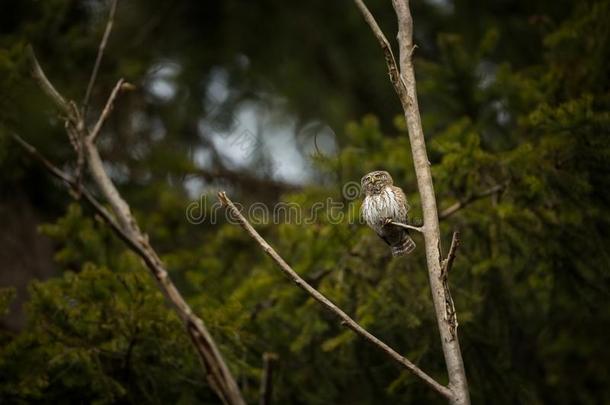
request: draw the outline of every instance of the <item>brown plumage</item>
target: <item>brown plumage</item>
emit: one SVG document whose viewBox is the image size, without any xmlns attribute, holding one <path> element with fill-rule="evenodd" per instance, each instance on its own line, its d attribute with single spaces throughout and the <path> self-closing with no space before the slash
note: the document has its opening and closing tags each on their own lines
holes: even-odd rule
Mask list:
<svg viewBox="0 0 610 405">
<path fill-rule="evenodd" d="M 391 248 L 393 256 L 399 256 L 409 254 L 414 250 L 416 245 L 409 235 L 408 230 L 398 226 L 390 224 L 390 221 L 406 223 L 408 218 L 408 206 L 406 197 L 401 188 L 394 186 L 392 178 L 388 172 L 384 171 L 374 171 L 364 176 L 361 181 L 362 190 L 365 195 L 361 210 L 361 213 L 366 222 Z"/>
</svg>

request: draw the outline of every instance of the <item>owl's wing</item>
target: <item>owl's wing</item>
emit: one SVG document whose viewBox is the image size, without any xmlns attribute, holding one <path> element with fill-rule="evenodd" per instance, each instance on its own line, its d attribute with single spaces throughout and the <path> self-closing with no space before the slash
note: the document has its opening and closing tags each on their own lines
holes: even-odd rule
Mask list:
<svg viewBox="0 0 610 405">
<path fill-rule="evenodd" d="M 406 196 L 401 188 L 396 186 L 390 186 L 395 195 L 396 200 L 399 206 L 398 209 L 400 218 L 406 222 L 408 218 L 408 207 L 407 200 Z"/>
</svg>

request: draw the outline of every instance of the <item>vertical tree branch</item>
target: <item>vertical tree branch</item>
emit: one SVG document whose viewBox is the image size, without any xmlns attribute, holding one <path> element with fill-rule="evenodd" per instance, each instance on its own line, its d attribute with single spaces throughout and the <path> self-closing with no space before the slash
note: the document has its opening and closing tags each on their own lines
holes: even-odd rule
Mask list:
<svg viewBox="0 0 610 405">
<path fill-rule="evenodd" d="M 452 333 L 451 314 L 447 313 L 447 302 L 451 300 L 447 295 L 441 277 L 441 271 L 440 232 L 436 200 L 429 160 L 428 159 L 416 92 L 416 84 L 412 59 L 412 54 L 414 47 L 412 38 L 413 30 L 413 22 L 409 7 L 408 0 L 392 0 L 393 5 L 398 19 L 399 62 L 402 80 L 406 87 L 406 94 L 400 97 L 408 129 L 414 165 L 422 207 L 424 223 L 423 230 L 430 285 L 449 379 L 449 387 L 454 394 L 451 403 L 461 405 L 470 403 L 468 387 L 458 337 Z"/>
<path fill-rule="evenodd" d="M 118 0 L 112 0 L 109 15 L 103 36 L 99 46 L 92 72 L 82 104 L 83 117 L 86 117 L 92 90 L 94 86 L 103 55 L 114 23 L 114 20 L 118 3 Z"/>
<path fill-rule="evenodd" d="M 400 82 L 404 89 L 393 83 L 403 108 L 408 130 L 414 166 L 422 207 L 424 223 L 422 230 L 425 242 L 426 258 L 433 301 L 449 379 L 449 387 L 452 393 L 449 403 L 463 405 L 470 403 L 468 388 L 458 337 L 453 329 L 452 320 L 456 315 L 448 313 L 447 302 L 452 300 L 442 280 L 439 221 L 436 200 L 417 99 L 415 78 L 412 60 L 414 46 L 412 37 L 413 31 L 413 23 L 408 0 L 391 0 L 398 19 L 398 31 Z M 360 0 L 354 0 L 377 38 L 379 38 L 378 27 Z"/>
<path fill-rule="evenodd" d="M 260 392 L 259 405 L 270 405 L 272 397 L 273 389 L 273 374 L 275 365 L 278 359 L 278 355 L 274 353 L 270 353 L 266 352 L 263 356 L 263 375 L 261 383 Z"/>
</svg>

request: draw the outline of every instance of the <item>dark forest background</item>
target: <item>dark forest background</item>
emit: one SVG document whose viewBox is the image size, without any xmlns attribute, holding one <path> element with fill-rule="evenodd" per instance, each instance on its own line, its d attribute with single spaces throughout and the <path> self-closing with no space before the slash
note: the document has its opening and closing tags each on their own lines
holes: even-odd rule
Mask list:
<svg viewBox="0 0 610 405">
<path fill-rule="evenodd" d="M 414 220 L 421 216 L 405 123 L 378 44 L 351 1 L 253 1 L 121 0 L 92 100 L 92 110 L 99 112 L 118 77 L 138 87 L 120 98 L 99 142 L 107 167 L 184 294 L 209 327 L 250 403 L 257 400 L 264 351 L 280 355 L 273 393 L 275 403 L 312 404 L 443 403 L 434 392 L 341 326 L 323 309 L 285 279 L 239 227 L 231 224 L 187 221 L 187 206 L 201 200 L 210 214 L 217 190 L 224 189 L 241 204 L 295 202 L 306 212 L 317 202 L 341 201 L 343 214 L 358 213 L 359 202 L 342 195 L 344 185 L 375 169 L 388 170 L 408 195 Z M 440 222 L 447 248 L 453 228 L 461 230 L 462 244 L 451 277 L 463 355 L 474 403 L 515 404 L 610 404 L 610 251 L 610 73 L 610 1 L 549 0 L 430 0 L 410 2 L 415 22 L 415 67 L 421 111 L 440 210 L 464 200 L 472 202 Z M 66 95 L 79 101 L 83 98 L 108 13 L 108 3 L 94 0 L 0 1 L 0 287 L 0 403 L 217 403 L 186 334 L 143 265 L 85 206 L 76 201 L 8 136 L 17 133 L 66 170 L 73 167 L 74 155 L 56 111 L 29 77 L 24 50 L 30 42 L 52 82 Z M 325 210 L 310 224 L 289 222 L 256 225 L 294 268 L 374 333 L 444 383 L 446 376 L 429 291 L 421 237 L 413 236 L 420 247 L 412 256 L 394 259 L 372 231 L 359 223 L 335 222 Z M 369 4 L 389 39 L 395 39 L 396 23 L 390 1 L 370 0 Z M 501 191 L 477 198 L 494 186 Z"/>
</svg>

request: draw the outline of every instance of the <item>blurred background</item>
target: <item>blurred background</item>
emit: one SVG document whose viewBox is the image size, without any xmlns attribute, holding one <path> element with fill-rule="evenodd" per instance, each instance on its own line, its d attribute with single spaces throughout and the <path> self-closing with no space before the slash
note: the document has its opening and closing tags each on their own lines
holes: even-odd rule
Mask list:
<svg viewBox="0 0 610 405">
<path fill-rule="evenodd" d="M 187 221 L 186 209 L 194 200 L 210 211 L 220 189 L 248 208 L 252 204 L 297 203 L 305 212 L 329 198 L 342 203 L 340 212 L 357 216 L 360 201 L 342 193 L 344 185 L 375 169 L 387 170 L 408 195 L 413 221 L 422 218 L 405 124 L 379 46 L 352 1 L 121 0 L 92 97 L 90 119 L 100 112 L 114 84 L 121 76 L 137 88 L 120 96 L 98 142 L 106 167 L 189 302 L 206 322 L 250 403 L 257 402 L 264 352 L 279 354 L 272 398 L 276 404 L 319 404 L 444 403 L 434 392 L 341 326 L 327 312 L 288 282 L 240 228 L 231 224 Z M 422 0 L 410 2 L 415 24 L 415 69 L 422 116 L 440 211 L 463 204 L 442 216 L 441 227 L 445 252 L 454 229 L 461 230 L 462 244 L 450 278 L 473 403 L 522 404 L 609 404 L 610 272 L 610 141 L 610 1 L 549 0 Z M 110 2 L 93 0 L 0 1 L 0 335 L 0 403 L 217 403 L 186 334 L 142 264 L 83 203 L 76 201 L 8 136 L 16 132 L 69 173 L 74 170 L 75 157 L 55 108 L 29 76 L 24 50 L 31 43 L 49 78 L 66 97 L 82 102 L 108 14 Z M 358 223 L 336 222 L 325 209 L 311 225 L 286 221 L 256 227 L 299 273 L 376 335 L 444 383 L 446 374 L 430 296 L 421 236 L 413 235 L 419 249 L 408 257 L 395 258 L 371 230 Z M 396 22 L 390 1 L 371 0 L 367 3 L 391 42 L 395 38 Z"/>
</svg>

